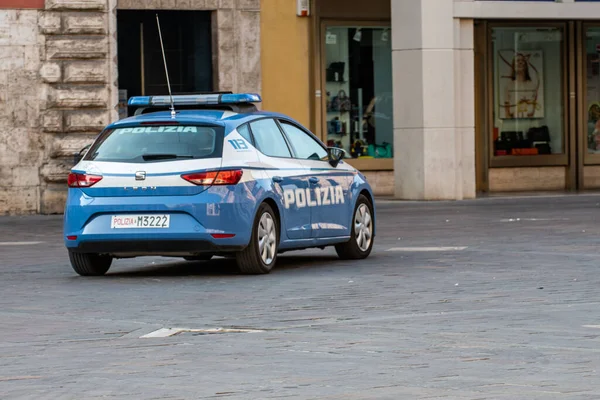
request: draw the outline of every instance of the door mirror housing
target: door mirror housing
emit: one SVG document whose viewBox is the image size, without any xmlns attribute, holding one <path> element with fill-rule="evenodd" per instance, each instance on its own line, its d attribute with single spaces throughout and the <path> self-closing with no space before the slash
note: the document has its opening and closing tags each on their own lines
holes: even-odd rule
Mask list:
<svg viewBox="0 0 600 400">
<path fill-rule="evenodd" d="M 328 156 L 328 160 L 331 166 L 335 168 L 339 163 L 345 156 L 346 155 L 346 151 L 344 149 L 335 147 L 329 147 L 327 148 Z"/>
</svg>

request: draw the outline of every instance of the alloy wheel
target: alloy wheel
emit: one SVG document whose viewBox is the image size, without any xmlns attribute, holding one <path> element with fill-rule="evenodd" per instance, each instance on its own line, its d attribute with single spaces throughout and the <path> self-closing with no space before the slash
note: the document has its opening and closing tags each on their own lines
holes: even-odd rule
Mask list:
<svg viewBox="0 0 600 400">
<path fill-rule="evenodd" d="M 355 234 L 356 242 L 360 250 L 364 252 L 368 250 L 371 243 L 372 237 L 372 219 L 368 205 L 364 204 L 360 204 L 356 211 L 354 221 L 354 230 Z"/>
<path fill-rule="evenodd" d="M 272 217 L 269 213 L 265 212 L 261 217 L 258 226 L 258 233 L 259 251 L 262 261 L 267 265 L 271 264 L 276 254 L 276 238 L 275 223 Z"/>
</svg>

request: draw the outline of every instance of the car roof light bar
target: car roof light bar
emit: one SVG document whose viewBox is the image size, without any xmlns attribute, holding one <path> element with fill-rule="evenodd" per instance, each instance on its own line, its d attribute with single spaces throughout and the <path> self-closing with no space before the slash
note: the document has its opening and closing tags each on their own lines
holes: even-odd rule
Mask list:
<svg viewBox="0 0 600 400">
<path fill-rule="evenodd" d="M 172 96 L 173 104 L 182 106 L 205 105 L 236 104 L 245 103 L 257 103 L 262 101 L 260 95 L 253 93 L 241 93 L 239 94 L 220 94 L 176 95 Z M 134 96 L 129 99 L 128 106 L 162 107 L 171 105 L 171 96 Z"/>
</svg>

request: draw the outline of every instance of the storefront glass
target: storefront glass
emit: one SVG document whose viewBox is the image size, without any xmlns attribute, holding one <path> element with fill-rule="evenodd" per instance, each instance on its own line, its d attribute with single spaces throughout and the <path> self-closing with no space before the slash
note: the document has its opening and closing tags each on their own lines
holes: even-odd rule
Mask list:
<svg viewBox="0 0 600 400">
<path fill-rule="evenodd" d="M 331 26 L 326 29 L 324 49 L 325 63 L 325 85 L 327 146 L 344 148 L 352 158 L 392 158 L 393 130 L 392 76 L 391 43 L 390 27 L 359 27 Z"/>
<path fill-rule="evenodd" d="M 563 65 L 563 30 L 557 27 L 540 28 L 526 27 L 496 27 L 492 29 L 493 73 L 493 136 L 492 140 L 494 156 L 528 156 L 564 153 L 564 101 L 563 84 L 564 80 Z"/>
<path fill-rule="evenodd" d="M 587 83 L 586 87 L 587 97 L 586 101 L 587 131 L 587 145 L 588 153 L 600 153 L 600 27 L 591 27 L 586 30 L 586 40 L 585 44 L 586 52 L 586 61 Z"/>
</svg>

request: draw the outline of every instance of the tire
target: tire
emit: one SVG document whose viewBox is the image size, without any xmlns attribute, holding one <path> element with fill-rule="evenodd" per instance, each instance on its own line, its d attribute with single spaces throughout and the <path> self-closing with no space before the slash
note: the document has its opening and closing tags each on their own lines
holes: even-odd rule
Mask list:
<svg viewBox="0 0 600 400">
<path fill-rule="evenodd" d="M 208 261 L 212 259 L 213 255 L 211 254 L 205 254 L 207 255 L 190 256 L 182 257 L 187 261 Z"/>
<path fill-rule="evenodd" d="M 373 206 L 364 195 L 360 195 L 354 209 L 351 230 L 351 237 L 349 241 L 335 246 L 336 251 L 339 257 L 346 260 L 355 259 L 363 259 L 369 256 L 372 250 L 374 239 Z"/>
<path fill-rule="evenodd" d="M 266 274 L 270 272 L 276 263 L 279 239 L 279 223 L 272 209 L 268 204 L 262 203 L 259 208 L 254 220 L 250 242 L 246 248 L 236 254 L 237 265 L 240 272 L 244 274 Z M 261 250 L 260 242 L 262 238 L 266 242 Z"/>
<path fill-rule="evenodd" d="M 69 252 L 69 257 L 71 265 L 75 272 L 82 276 L 102 276 L 108 271 L 112 263 L 112 257 L 97 254 L 87 253 L 81 253 Z"/>
</svg>

